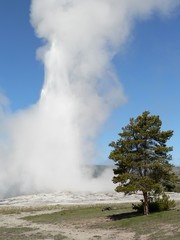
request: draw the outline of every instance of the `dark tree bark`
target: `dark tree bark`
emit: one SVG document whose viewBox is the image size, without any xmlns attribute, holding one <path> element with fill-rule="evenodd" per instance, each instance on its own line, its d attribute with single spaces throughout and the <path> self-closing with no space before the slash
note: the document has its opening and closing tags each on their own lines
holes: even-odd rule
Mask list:
<svg viewBox="0 0 180 240">
<path fill-rule="evenodd" d="M 148 199 L 148 195 L 147 192 L 143 192 L 144 202 L 143 201 L 144 211 L 144 215 L 146 215 L 146 217 L 149 213 Z"/>
</svg>

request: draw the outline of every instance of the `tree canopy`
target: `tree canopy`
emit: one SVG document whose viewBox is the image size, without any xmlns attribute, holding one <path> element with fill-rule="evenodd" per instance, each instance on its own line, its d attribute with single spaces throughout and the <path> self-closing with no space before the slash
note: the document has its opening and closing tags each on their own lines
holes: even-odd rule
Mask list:
<svg viewBox="0 0 180 240">
<path fill-rule="evenodd" d="M 173 130 L 163 131 L 161 130 L 162 122 L 158 116 L 154 115 L 150 115 L 150 111 L 145 111 L 135 119 L 131 117 L 129 124 L 122 128 L 122 132 L 119 134 L 120 138 L 115 142 L 111 142 L 110 145 L 113 149 L 109 156 L 115 163 L 113 182 L 119 185 L 115 188 L 117 192 L 123 192 L 127 194 L 135 193 L 140 190 L 143 194 L 144 201 L 144 214 L 148 214 L 149 210 L 148 205 L 148 196 L 154 194 L 159 194 L 168 188 L 168 190 L 172 189 L 175 185 L 177 178 L 172 169 L 173 165 L 168 162 L 173 158 L 169 152 L 173 150 L 173 148 L 166 145 L 166 143 L 173 135 Z"/>
</svg>

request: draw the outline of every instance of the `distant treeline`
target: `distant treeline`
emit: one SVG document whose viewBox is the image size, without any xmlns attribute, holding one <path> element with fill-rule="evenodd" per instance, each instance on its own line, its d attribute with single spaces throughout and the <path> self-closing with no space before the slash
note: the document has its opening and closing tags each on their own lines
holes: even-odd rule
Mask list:
<svg viewBox="0 0 180 240">
<path fill-rule="evenodd" d="M 180 178 L 180 167 L 174 167 L 173 169 L 177 176 L 178 175 Z"/>
<path fill-rule="evenodd" d="M 94 166 L 89 166 L 87 167 L 92 169 L 92 177 L 94 178 L 98 178 L 100 176 L 108 170 L 113 171 L 114 166 L 110 165 L 92 165 Z M 180 178 L 180 167 L 174 167 L 173 169 L 177 176 Z M 176 192 L 180 192 L 180 184 L 179 182 L 176 186 L 177 187 L 173 190 Z"/>
<path fill-rule="evenodd" d="M 110 165 L 95 165 L 91 168 L 93 168 L 93 177 L 97 177 L 99 176 L 105 171 L 109 169 L 109 170 L 113 170 L 114 166 Z M 173 169 L 177 176 L 178 175 L 180 178 L 180 167 L 174 167 Z"/>
</svg>

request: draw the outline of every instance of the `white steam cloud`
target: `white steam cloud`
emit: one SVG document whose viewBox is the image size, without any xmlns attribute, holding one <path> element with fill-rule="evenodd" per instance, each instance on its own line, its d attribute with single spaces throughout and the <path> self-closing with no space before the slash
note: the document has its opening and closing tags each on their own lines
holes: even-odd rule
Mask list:
<svg viewBox="0 0 180 240">
<path fill-rule="evenodd" d="M 0 109 L 1 130 L 0 145 L 0 197 L 11 195 L 44 191 L 75 190 L 103 190 L 112 188 L 111 177 L 103 176 L 93 180 L 87 172 L 82 171 L 82 166 L 89 164 L 96 155 L 94 149 L 94 143 L 100 128 L 112 110 L 126 101 L 121 85 L 114 72 L 111 63 L 112 59 L 123 46 L 128 38 L 131 30 L 136 19 L 145 19 L 151 16 L 155 11 L 168 16 L 179 3 L 179 0 L 77 0 L 32 0 L 31 9 L 31 22 L 38 37 L 44 39 L 45 45 L 37 51 L 37 56 L 43 61 L 45 70 L 45 78 L 41 96 L 37 104 L 28 109 L 9 115 Z M 6 98 L 0 94 L 0 102 L 7 103 Z"/>
</svg>

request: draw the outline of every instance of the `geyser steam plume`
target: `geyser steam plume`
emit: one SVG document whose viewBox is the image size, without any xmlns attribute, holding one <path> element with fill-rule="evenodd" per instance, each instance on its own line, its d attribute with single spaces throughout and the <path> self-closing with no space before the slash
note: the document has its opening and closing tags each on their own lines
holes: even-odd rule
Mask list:
<svg viewBox="0 0 180 240">
<path fill-rule="evenodd" d="M 31 11 L 31 22 L 38 37 L 43 39 L 45 43 L 43 47 L 38 50 L 37 55 L 43 61 L 45 70 L 45 78 L 41 96 L 37 104 L 24 111 L 18 112 L 12 115 L 6 114 L 0 108 L 0 117 L 2 126 L 0 144 L 0 193 L 1 197 L 10 195 L 43 191 L 68 190 L 104 190 L 111 187 L 111 177 L 101 178 L 95 180 L 91 179 L 81 171 L 82 166 L 87 164 L 96 156 L 94 150 L 94 142 L 101 126 L 107 118 L 111 110 L 126 101 L 121 85 L 112 69 L 111 62 L 116 53 L 121 49 L 129 36 L 133 24 L 137 18 L 144 19 L 156 12 L 167 15 L 179 4 L 179 0 L 78 0 L 32 0 Z"/>
</svg>

